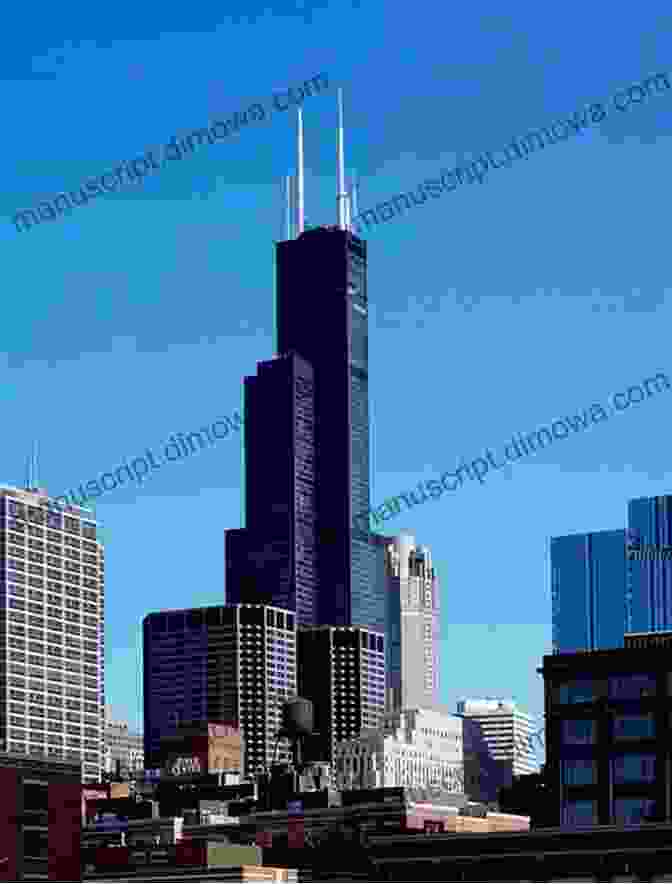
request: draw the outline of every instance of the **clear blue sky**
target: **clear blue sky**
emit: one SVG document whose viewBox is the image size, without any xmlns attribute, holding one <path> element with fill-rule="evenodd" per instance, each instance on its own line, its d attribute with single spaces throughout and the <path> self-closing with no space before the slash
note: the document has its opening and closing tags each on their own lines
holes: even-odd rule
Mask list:
<svg viewBox="0 0 672 884">
<path fill-rule="evenodd" d="M 41 483 L 56 495 L 164 442 L 171 433 L 199 428 L 240 406 L 242 377 L 273 354 L 273 241 L 281 236 L 281 178 L 293 168 L 293 116 L 279 115 L 150 176 L 143 186 L 99 198 L 65 218 L 18 235 L 10 219 L 15 210 L 72 188 L 153 147 L 324 71 L 333 87 L 305 103 L 307 223 L 333 223 L 335 216 L 335 85 L 345 88 L 347 166 L 361 177 L 361 207 L 368 207 L 484 150 L 492 149 L 656 73 L 672 69 L 668 47 L 672 18 L 662 3 L 616 6 L 481 3 L 476 7 L 368 2 L 288 6 L 197 4 L 143 7 L 122 2 L 109 11 L 84 4 L 12 8 L 10 35 L 0 60 L 6 135 L 0 146 L 4 179 L 0 244 L 5 282 L 0 345 L 1 479 L 21 484 L 32 438 L 41 440 Z M 660 370 L 672 372 L 668 218 L 671 186 L 667 169 L 672 113 L 672 94 L 654 99 L 473 185 L 468 185 L 369 232 L 370 351 L 375 503 L 510 439 L 599 401 Z M 551 645 L 548 537 L 558 534 L 624 526 L 628 498 L 669 492 L 669 393 L 522 461 L 388 523 L 389 529 L 412 529 L 434 552 L 443 591 L 443 701 L 452 707 L 460 695 L 511 695 L 534 714 L 543 709 L 543 685 L 535 670 Z M 140 725 L 139 624 L 149 610 L 221 603 L 224 584 L 223 530 L 240 525 L 241 455 L 238 437 L 154 473 L 144 487 L 119 490 L 99 499 L 107 546 L 107 698 L 117 713 Z"/>
</svg>

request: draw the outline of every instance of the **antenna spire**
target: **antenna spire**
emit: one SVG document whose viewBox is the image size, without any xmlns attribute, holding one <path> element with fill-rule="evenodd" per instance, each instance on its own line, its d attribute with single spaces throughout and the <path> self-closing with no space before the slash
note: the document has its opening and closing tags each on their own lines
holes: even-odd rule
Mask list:
<svg viewBox="0 0 672 884">
<path fill-rule="evenodd" d="M 292 176 L 285 176 L 285 197 L 286 201 L 285 208 L 286 234 L 286 239 L 288 240 L 292 238 L 292 225 L 293 221 L 292 212 L 292 193 L 293 185 Z"/>
<path fill-rule="evenodd" d="M 297 236 L 301 235 L 304 229 L 304 186 L 303 133 L 302 110 L 299 106 L 297 110 L 297 204 L 296 208 L 297 214 Z"/>
<path fill-rule="evenodd" d="M 342 230 L 346 230 L 347 195 L 345 191 L 344 174 L 344 143 L 342 89 L 338 88 L 338 117 L 337 140 L 337 210 L 338 228 Z"/>
</svg>

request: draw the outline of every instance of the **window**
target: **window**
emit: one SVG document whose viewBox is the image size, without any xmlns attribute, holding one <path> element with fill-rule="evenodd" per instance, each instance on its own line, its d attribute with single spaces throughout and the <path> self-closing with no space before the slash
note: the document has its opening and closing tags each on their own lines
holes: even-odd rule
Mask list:
<svg viewBox="0 0 672 884">
<path fill-rule="evenodd" d="M 616 824 L 635 825 L 645 821 L 655 816 L 656 810 L 656 801 L 644 798 L 616 798 L 613 802 L 612 812 L 613 822 Z"/>
<path fill-rule="evenodd" d="M 656 692 L 656 677 L 651 674 L 630 674 L 609 678 L 609 697 L 615 699 L 639 699 L 643 697 L 655 696 Z"/>
<path fill-rule="evenodd" d="M 567 719 L 562 721 L 562 728 L 561 735 L 563 744 L 593 744 L 595 741 L 596 729 L 596 722 L 591 719 Z"/>
<path fill-rule="evenodd" d="M 559 686 L 559 704 L 569 704 L 587 702 L 592 702 L 595 698 L 594 684 L 592 679 L 577 679 Z"/>
<path fill-rule="evenodd" d="M 562 785 L 567 786 L 595 785 L 596 781 L 596 763 L 592 760 L 565 760 L 561 762 L 562 776 Z"/>
<path fill-rule="evenodd" d="M 650 738 L 655 737 L 655 720 L 652 713 L 640 715 L 615 715 L 613 725 L 613 735 L 615 740 Z"/>
<path fill-rule="evenodd" d="M 569 827 L 593 825 L 597 823 L 597 811 L 595 800 L 579 800 L 577 801 L 568 801 L 562 803 L 562 825 Z"/>
<path fill-rule="evenodd" d="M 618 785 L 643 782 L 652 784 L 655 780 L 656 764 L 656 757 L 652 754 L 629 754 L 612 758 L 611 763 L 613 784 Z"/>
</svg>

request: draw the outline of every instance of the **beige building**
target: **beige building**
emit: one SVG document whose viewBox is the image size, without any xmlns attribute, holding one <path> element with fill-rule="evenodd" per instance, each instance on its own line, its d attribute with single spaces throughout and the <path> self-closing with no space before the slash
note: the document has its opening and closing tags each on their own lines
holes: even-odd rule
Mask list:
<svg viewBox="0 0 672 884">
<path fill-rule="evenodd" d="M 115 720 L 112 716 L 112 709 L 110 705 L 105 705 L 105 726 L 104 739 L 105 743 L 104 766 L 105 773 L 126 778 L 140 772 L 144 769 L 144 758 L 143 735 L 130 732 L 128 722 L 124 720 Z"/>
<path fill-rule="evenodd" d="M 400 786 L 421 787 L 441 787 L 449 792 L 464 793 L 464 777 L 462 720 L 458 717 L 431 709 L 414 708 L 385 713 L 381 728 L 363 730 L 359 738 L 336 743 L 334 766 L 334 778 L 337 789 L 356 789 Z"/>
</svg>

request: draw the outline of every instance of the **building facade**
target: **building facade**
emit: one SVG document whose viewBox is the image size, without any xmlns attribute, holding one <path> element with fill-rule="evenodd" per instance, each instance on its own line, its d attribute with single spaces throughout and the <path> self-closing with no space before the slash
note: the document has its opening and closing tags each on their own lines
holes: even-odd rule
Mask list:
<svg viewBox="0 0 672 884">
<path fill-rule="evenodd" d="M 387 661 L 386 707 L 389 711 L 417 707 L 426 708 L 438 705 L 440 696 L 440 589 L 430 550 L 424 546 L 417 546 L 413 534 L 405 533 L 396 537 L 372 536 L 385 593 L 385 631 L 387 642 Z"/>
<path fill-rule="evenodd" d="M 569 827 L 588 825 L 629 825 L 651 820 L 670 820 L 672 804 L 672 668 L 670 660 L 672 633 L 655 632 L 650 634 L 626 634 L 624 648 L 583 653 L 544 656 L 541 672 L 544 678 L 546 713 L 546 776 L 554 825 Z"/>
<path fill-rule="evenodd" d="M 426 709 L 416 708 L 385 713 L 379 729 L 363 731 L 358 738 L 336 744 L 334 763 L 336 788 L 359 789 L 389 787 L 439 787 L 451 792 L 464 793 L 463 723 L 461 718 Z"/>
<path fill-rule="evenodd" d="M 672 629 L 672 560 L 661 556 L 633 557 L 627 558 L 627 605 L 628 615 L 627 632 L 645 632 Z M 633 550 L 661 549 L 672 544 L 672 494 L 632 500 L 628 503 L 628 545 Z"/>
<path fill-rule="evenodd" d="M 625 553 L 626 531 L 619 529 L 555 537 L 550 542 L 553 647 L 555 654 L 602 649 L 623 646 L 623 637 L 629 622 L 628 605 L 626 597 L 626 558 Z"/>
<path fill-rule="evenodd" d="M 294 613 L 269 606 L 240 604 L 151 613 L 144 618 L 144 737 L 145 767 L 160 767 L 162 737 L 175 735 L 181 722 L 212 721 L 240 727 L 245 745 L 245 775 L 270 766 L 275 754 L 277 734 L 281 726 L 282 703 L 296 694 L 296 626 Z M 277 758 L 281 761 L 289 760 L 289 750 L 283 738 L 277 744 Z"/>
<path fill-rule="evenodd" d="M 536 772 L 538 768 L 531 740 L 532 717 L 521 711 L 513 700 L 489 699 L 467 699 L 457 702 L 457 713 L 464 718 L 465 771 L 466 791 L 481 800 L 496 801 L 498 788 L 512 785 L 513 777 Z"/>
<path fill-rule="evenodd" d="M 82 768 L 81 763 L 10 753 L 0 753 L 0 881 L 47 880 L 75 881 L 82 880 L 80 867 Z"/>
<path fill-rule="evenodd" d="M 103 763 L 104 651 L 104 551 L 93 511 L 73 506 L 57 507 L 42 489 L 25 490 L 0 487 L 0 729 L 0 747 L 7 751 L 82 763 L 82 775 L 86 782 L 99 781 Z"/>
<path fill-rule="evenodd" d="M 359 735 L 362 729 L 378 727 L 384 712 L 385 664 L 384 637 L 381 633 L 357 627 L 323 627 L 301 628 L 298 635 L 299 658 L 299 695 L 312 701 L 314 710 L 314 728 L 320 735 L 313 745 L 319 757 L 309 760 L 333 762 L 336 743 Z"/>
<path fill-rule="evenodd" d="M 296 611 L 298 625 L 316 625 L 318 621 L 317 606 L 318 584 L 316 550 L 315 501 L 314 387 L 313 371 L 308 363 L 292 352 L 267 362 L 259 363 L 257 376 L 244 378 L 244 441 L 245 461 L 244 476 L 245 528 L 225 531 L 226 603 L 261 603 Z"/>
<path fill-rule="evenodd" d="M 384 600 L 382 587 L 373 579 L 373 551 L 367 528 L 353 521 L 354 515 L 368 511 L 370 505 L 367 252 L 365 242 L 348 231 L 332 227 L 316 227 L 276 246 L 276 329 L 278 354 L 295 352 L 310 364 L 314 373 L 315 445 L 317 560 L 319 583 L 318 623 L 339 626 L 357 625 L 376 630 L 384 630 Z"/>
<path fill-rule="evenodd" d="M 113 719 L 111 706 L 105 705 L 104 757 L 104 773 L 126 779 L 144 770 L 144 742 L 142 734 L 131 733 L 128 721 Z"/>
</svg>

